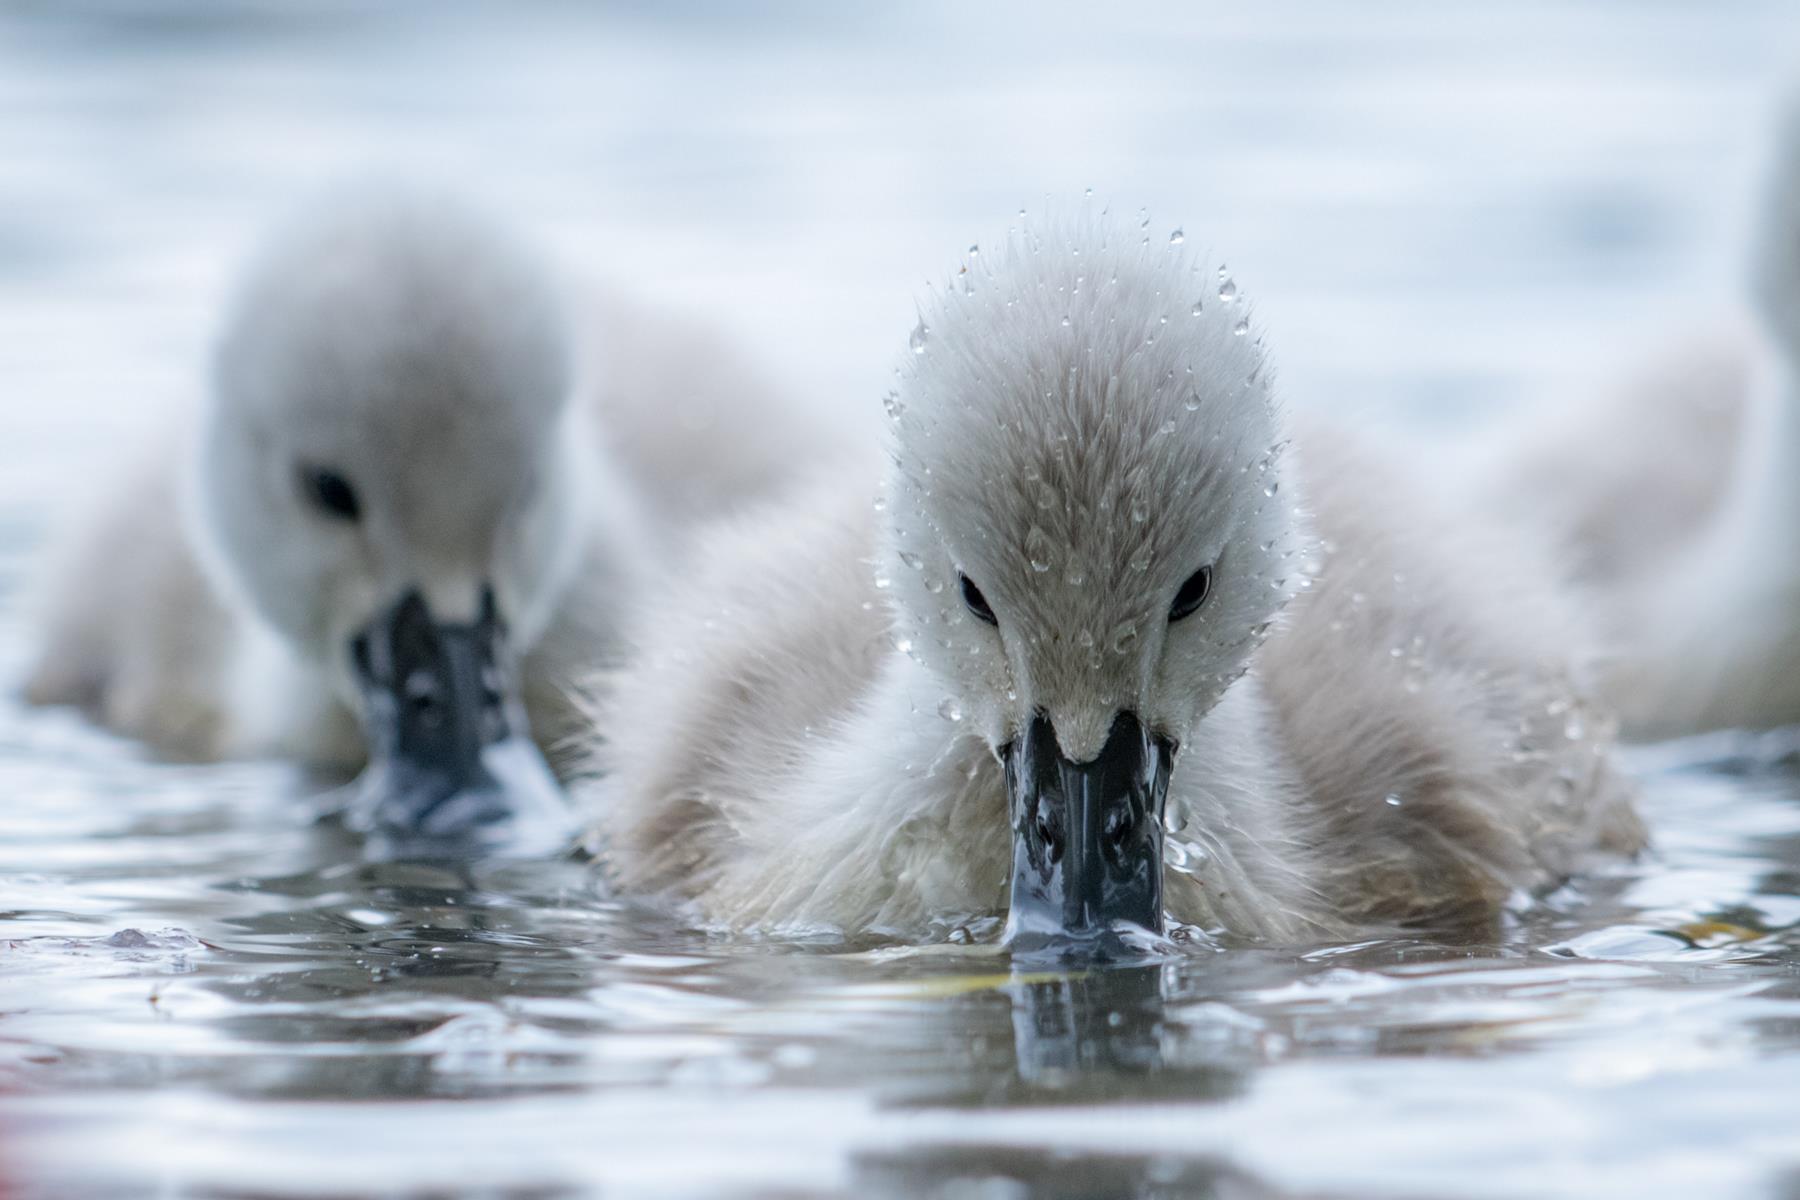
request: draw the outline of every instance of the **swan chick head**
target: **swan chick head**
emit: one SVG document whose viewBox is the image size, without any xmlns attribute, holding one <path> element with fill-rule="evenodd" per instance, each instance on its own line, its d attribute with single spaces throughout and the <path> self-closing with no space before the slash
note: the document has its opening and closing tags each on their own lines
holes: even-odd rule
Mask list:
<svg viewBox="0 0 1800 1200">
<path fill-rule="evenodd" d="M 422 766 L 415 750 L 433 737 L 431 722 L 469 728 L 428 757 L 458 779 L 479 777 L 483 750 L 523 731 L 512 659 L 543 630 L 580 551 L 586 439 L 571 435 L 570 354 L 559 300 L 540 267 L 478 212 L 436 192 L 379 186 L 332 197 L 273 240 L 243 280 L 218 341 L 199 450 L 195 512 L 212 574 L 305 659 L 319 665 L 363 718 L 374 764 L 404 775 Z"/>
<path fill-rule="evenodd" d="M 1016 867 L 1012 925 L 1042 917 L 1066 930 L 1118 920 L 1160 926 L 1161 803 L 1169 769 L 1191 729 L 1245 671 L 1251 654 L 1297 584 L 1301 536 L 1283 460 L 1282 426 L 1263 353 L 1233 284 L 1178 243 L 1154 244 L 1102 220 L 1077 226 L 1016 231 L 998 253 L 981 253 L 923 313 L 890 403 L 887 549 L 882 563 L 903 635 L 947 691 L 942 711 L 977 728 L 1005 764 L 1012 793 Z M 1035 878 L 1042 905 L 1021 902 L 1027 874 Z"/>
</svg>

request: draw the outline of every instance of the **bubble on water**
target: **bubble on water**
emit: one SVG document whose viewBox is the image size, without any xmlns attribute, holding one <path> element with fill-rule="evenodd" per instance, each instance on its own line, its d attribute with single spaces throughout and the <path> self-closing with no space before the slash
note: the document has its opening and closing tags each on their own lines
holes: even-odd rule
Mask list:
<svg viewBox="0 0 1800 1200">
<path fill-rule="evenodd" d="M 1175 245 L 1182 244 L 1185 240 L 1185 235 L 1183 229 L 1177 228 L 1170 233 L 1169 240 L 1170 244 Z"/>
<path fill-rule="evenodd" d="M 1219 299 L 1224 303 L 1229 304 L 1234 302 L 1239 292 L 1234 281 L 1222 276 L 1222 281 L 1218 290 Z"/>
<path fill-rule="evenodd" d="M 1028 532 L 1026 540 L 1027 556 L 1033 571 L 1040 573 L 1048 572 L 1051 568 L 1054 557 L 1052 545 L 1049 538 L 1040 527 L 1032 526 Z"/>
<path fill-rule="evenodd" d="M 930 330 L 922 318 L 913 330 L 909 338 L 909 346 L 915 354 L 924 354 Z"/>
<path fill-rule="evenodd" d="M 112 949 L 135 951 L 167 951 L 184 952 L 202 948 L 204 943 L 197 937 L 181 927 L 167 926 L 150 933 L 134 927 L 123 928 L 102 939 L 96 939 L 100 944 Z"/>
</svg>

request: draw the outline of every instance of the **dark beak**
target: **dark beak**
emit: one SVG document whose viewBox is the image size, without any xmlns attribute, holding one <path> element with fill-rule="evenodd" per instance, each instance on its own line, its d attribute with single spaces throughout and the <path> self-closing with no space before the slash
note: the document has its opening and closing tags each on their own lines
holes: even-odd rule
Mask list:
<svg viewBox="0 0 1800 1200">
<path fill-rule="evenodd" d="M 540 753 L 530 739 L 507 652 L 505 631 L 490 588 L 484 592 L 481 612 L 472 624 L 439 624 L 418 591 L 409 592 L 352 640 L 352 659 L 362 691 L 371 761 L 356 785 L 351 821 L 368 834 L 370 857 L 460 857 L 495 852 L 530 854 L 566 846 L 571 831 L 569 808 Z"/>
<path fill-rule="evenodd" d="M 1092 761 L 1077 764 L 1064 757 L 1049 718 L 1039 713 L 1024 733 L 1003 749 L 1013 832 L 1014 864 L 1007 938 L 1016 949 L 1100 941 L 1125 928 L 1162 933 L 1163 808 L 1175 746 L 1169 739 L 1152 736 L 1131 712 L 1116 716 L 1103 749 Z"/>
</svg>

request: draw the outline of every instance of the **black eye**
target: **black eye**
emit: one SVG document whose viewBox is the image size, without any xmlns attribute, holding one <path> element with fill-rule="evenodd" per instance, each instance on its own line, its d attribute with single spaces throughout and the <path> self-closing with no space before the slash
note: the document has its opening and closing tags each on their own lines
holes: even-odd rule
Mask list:
<svg viewBox="0 0 1800 1200">
<path fill-rule="evenodd" d="M 360 503 L 354 488 L 342 475 L 332 469 L 302 466 L 300 470 L 301 489 L 306 499 L 323 513 L 335 519 L 353 522 L 360 518 Z"/>
<path fill-rule="evenodd" d="M 981 592 L 967 576 L 959 576 L 960 586 L 963 598 L 970 611 L 979 619 L 991 625 L 997 626 L 997 617 Z"/>
<path fill-rule="evenodd" d="M 1193 573 L 1181 586 L 1170 608 L 1169 619 L 1172 622 L 1181 620 L 1195 612 L 1204 602 L 1210 590 L 1212 567 L 1208 565 Z"/>
</svg>

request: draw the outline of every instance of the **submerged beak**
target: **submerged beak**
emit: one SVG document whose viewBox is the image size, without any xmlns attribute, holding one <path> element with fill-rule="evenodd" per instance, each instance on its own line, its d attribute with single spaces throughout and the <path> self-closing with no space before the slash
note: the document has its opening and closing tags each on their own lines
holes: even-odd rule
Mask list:
<svg viewBox="0 0 1800 1200">
<path fill-rule="evenodd" d="M 410 591 L 353 639 L 352 658 L 364 701 L 363 716 L 371 762 L 358 782 L 352 820 L 368 834 L 371 857 L 457 857 L 486 852 L 535 853 L 566 845 L 570 820 L 567 804 L 529 734 L 506 652 L 504 627 L 489 588 L 476 621 L 464 624 L 437 623 L 419 592 Z"/>
<path fill-rule="evenodd" d="M 1175 748 L 1169 739 L 1152 736 L 1131 712 L 1116 716 L 1105 745 L 1093 760 L 1076 764 L 1063 755 L 1050 720 L 1039 713 L 1025 732 L 1003 750 L 1013 833 L 1014 863 L 1007 937 L 1016 948 L 1101 939 L 1125 926 L 1158 934 L 1162 932 L 1163 808 Z"/>
</svg>

